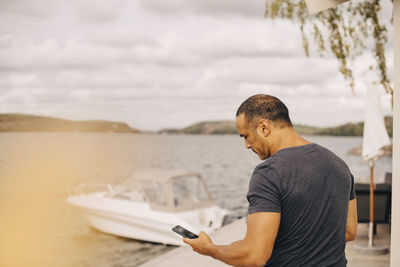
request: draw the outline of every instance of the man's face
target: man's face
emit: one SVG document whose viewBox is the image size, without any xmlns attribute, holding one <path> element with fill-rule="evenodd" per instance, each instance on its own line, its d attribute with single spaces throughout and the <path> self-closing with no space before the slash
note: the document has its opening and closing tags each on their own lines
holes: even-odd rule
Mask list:
<svg viewBox="0 0 400 267">
<path fill-rule="evenodd" d="M 253 152 L 257 154 L 260 159 L 263 160 L 269 157 L 270 157 L 270 153 L 268 153 L 268 149 L 265 148 L 265 145 L 262 138 L 257 132 L 255 126 L 251 128 L 244 114 L 240 114 L 236 119 L 236 124 L 238 131 L 239 135 L 244 138 L 246 148 L 248 149 L 252 149 Z"/>
</svg>

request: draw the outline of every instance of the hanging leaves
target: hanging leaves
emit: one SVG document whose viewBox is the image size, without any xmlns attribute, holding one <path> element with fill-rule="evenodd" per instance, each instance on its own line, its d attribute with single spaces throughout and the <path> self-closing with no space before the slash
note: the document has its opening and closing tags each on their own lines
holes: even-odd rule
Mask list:
<svg viewBox="0 0 400 267">
<path fill-rule="evenodd" d="M 329 9 L 312 16 L 309 15 L 304 0 L 266 0 L 266 4 L 265 17 L 274 19 L 279 18 L 287 19 L 299 22 L 304 51 L 308 57 L 310 54 L 310 40 L 314 42 L 320 55 L 330 52 L 337 58 L 339 65 L 339 70 L 354 93 L 355 82 L 351 68 L 351 62 L 365 51 L 371 41 L 374 45 L 374 49 L 376 68 L 379 72 L 380 82 L 384 89 L 393 96 L 393 89 L 390 84 L 388 76 L 385 55 L 385 45 L 387 41 L 387 30 L 384 24 L 380 20 L 379 16 L 381 9 L 381 0 L 350 1 L 336 8 Z"/>
</svg>

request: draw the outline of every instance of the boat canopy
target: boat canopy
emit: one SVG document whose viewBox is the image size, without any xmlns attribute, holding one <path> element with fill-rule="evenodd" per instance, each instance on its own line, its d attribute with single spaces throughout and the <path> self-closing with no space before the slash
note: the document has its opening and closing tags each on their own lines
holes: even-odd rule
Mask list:
<svg viewBox="0 0 400 267">
<path fill-rule="evenodd" d="M 215 205 L 203 179 L 199 173 L 171 170 L 152 170 L 148 171 L 135 173 L 131 176 L 129 185 L 130 189 L 125 188 L 124 192 L 133 191 L 140 192 L 143 197 L 143 200 L 149 203 L 152 209 L 166 211 L 180 211 L 196 209 L 213 205 Z M 132 200 L 137 201 L 138 199 L 137 194 L 130 194 L 135 196 Z M 116 197 L 122 194 L 115 194 Z"/>
</svg>

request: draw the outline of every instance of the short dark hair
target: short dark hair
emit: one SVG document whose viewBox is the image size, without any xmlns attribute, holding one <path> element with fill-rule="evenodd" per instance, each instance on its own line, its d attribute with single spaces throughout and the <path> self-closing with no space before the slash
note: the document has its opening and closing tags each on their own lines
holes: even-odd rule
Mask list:
<svg viewBox="0 0 400 267">
<path fill-rule="evenodd" d="M 285 126 L 292 127 L 291 121 L 289 117 L 289 112 L 287 108 L 283 102 L 276 97 L 264 94 L 257 94 L 246 99 L 239 107 L 237 111 L 236 116 L 237 117 L 243 113 L 248 123 L 253 123 L 255 119 L 266 119 L 271 121 L 280 123 Z"/>
</svg>

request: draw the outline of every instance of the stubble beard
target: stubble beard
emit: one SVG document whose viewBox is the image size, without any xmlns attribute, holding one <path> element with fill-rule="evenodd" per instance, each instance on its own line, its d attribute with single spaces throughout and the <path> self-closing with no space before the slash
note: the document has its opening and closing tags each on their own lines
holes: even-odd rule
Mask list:
<svg viewBox="0 0 400 267">
<path fill-rule="evenodd" d="M 268 149 L 267 153 L 257 153 L 258 156 L 260 160 L 264 160 L 268 159 L 271 155 L 270 151 Z"/>
</svg>

